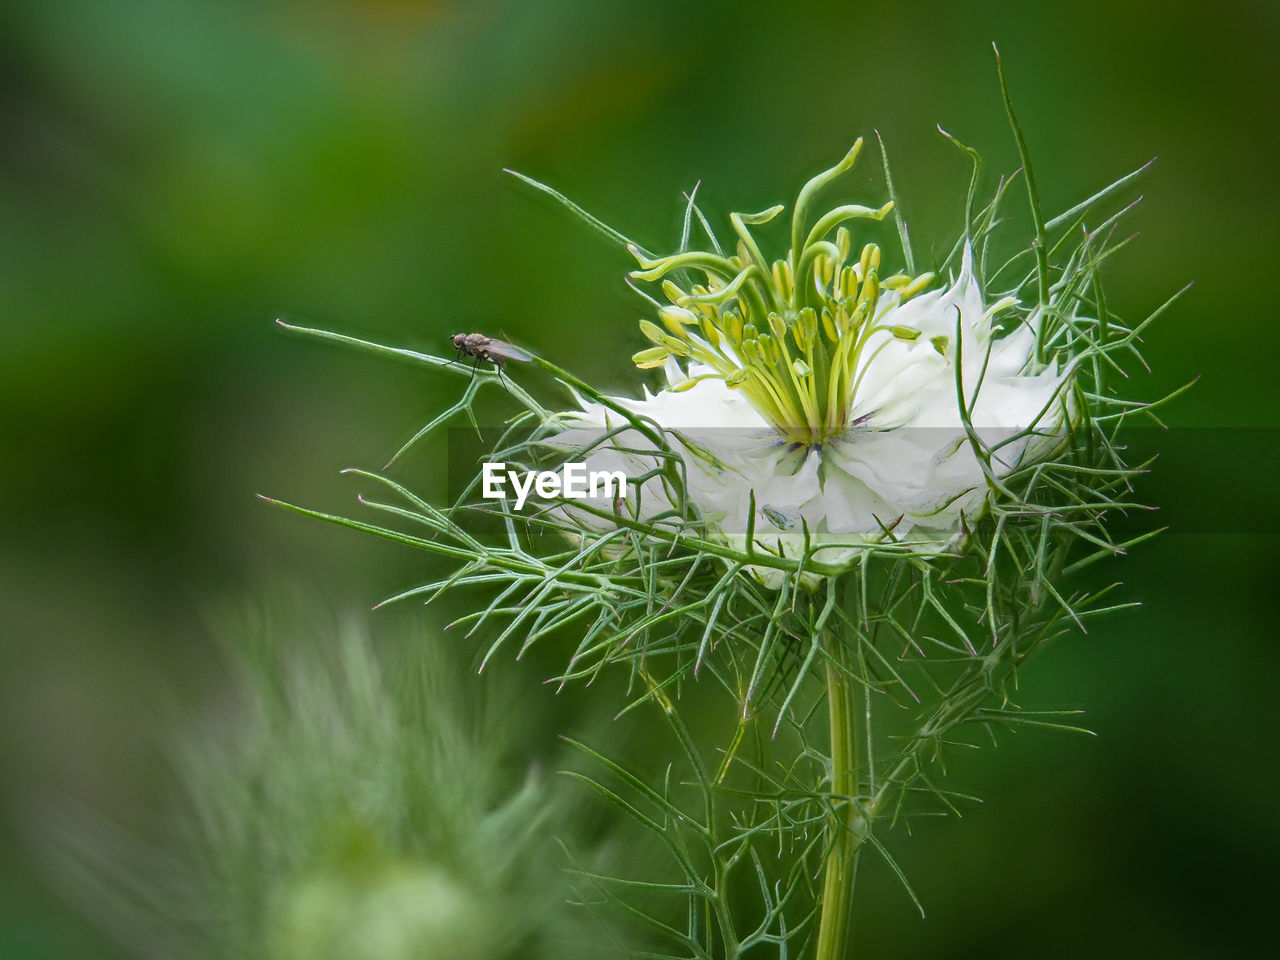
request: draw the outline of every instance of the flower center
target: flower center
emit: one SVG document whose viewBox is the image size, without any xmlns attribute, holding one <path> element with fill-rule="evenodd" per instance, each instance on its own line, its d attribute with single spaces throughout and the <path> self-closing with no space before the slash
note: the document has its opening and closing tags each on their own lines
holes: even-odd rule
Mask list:
<svg viewBox="0 0 1280 960">
<path fill-rule="evenodd" d="M 808 182 L 799 194 L 792 217 L 792 245 L 785 258 L 768 262 L 747 227 L 768 223 L 784 209 L 780 205 L 757 214 L 729 216 L 739 241 L 733 257 L 719 251 L 687 251 L 651 261 L 632 248 L 641 268 L 630 275 L 639 280 L 659 282 L 670 305 L 659 308 L 661 325 L 642 319 L 641 330 L 654 345 L 632 357 L 639 368 L 662 367 L 671 356 L 711 368 L 670 387 L 674 390 L 688 389 L 704 378 L 721 379 L 731 388 L 740 391 L 789 443 L 815 444 L 846 432 L 862 375 L 875 355 L 866 353 L 873 334 L 883 330 L 897 340 L 917 340 L 920 331 L 881 323 L 881 293 L 893 290 L 899 303 L 928 286 L 933 274 L 879 276 L 881 253 L 876 244 L 865 244 L 856 262 L 851 260 L 851 235 L 843 223 L 856 219 L 881 220 L 892 207 L 891 203 L 878 209 L 844 204 L 824 214 L 805 232 L 808 203 L 821 187 L 851 167 L 862 145 L 860 139 L 841 163 Z M 670 278 L 685 271 L 698 271 L 706 281 L 682 287 Z M 891 340 L 881 336 L 876 351 Z"/>
</svg>

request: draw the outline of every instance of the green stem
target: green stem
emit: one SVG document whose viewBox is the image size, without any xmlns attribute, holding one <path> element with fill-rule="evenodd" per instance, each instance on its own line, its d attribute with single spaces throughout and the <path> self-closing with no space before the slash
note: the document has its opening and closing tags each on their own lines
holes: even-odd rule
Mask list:
<svg viewBox="0 0 1280 960">
<path fill-rule="evenodd" d="M 858 852 L 861 842 L 862 819 L 852 798 L 856 797 L 858 780 L 855 689 L 848 654 L 840 637 L 830 630 L 824 635 L 827 645 L 826 680 L 831 741 L 833 814 L 829 827 L 831 833 L 823 887 L 816 960 L 845 960 L 852 909 L 852 899 Z"/>
</svg>

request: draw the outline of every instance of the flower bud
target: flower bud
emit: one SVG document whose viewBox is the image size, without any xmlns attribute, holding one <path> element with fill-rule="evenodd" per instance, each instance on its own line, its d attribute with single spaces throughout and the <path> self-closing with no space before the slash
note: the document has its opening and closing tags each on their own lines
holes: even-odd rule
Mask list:
<svg viewBox="0 0 1280 960">
<path fill-rule="evenodd" d="M 819 288 L 824 289 L 829 286 L 835 274 L 836 264 L 830 257 L 820 253 L 816 258 L 814 264 L 814 276 Z"/>
<path fill-rule="evenodd" d="M 658 342 L 673 354 L 682 357 L 686 357 L 690 355 L 691 349 L 687 343 L 675 337 L 663 334 Z"/>
<path fill-rule="evenodd" d="M 904 300 L 914 295 L 927 287 L 933 280 L 936 274 L 928 272 L 919 276 L 901 288 L 899 292 L 901 300 Z"/>
<path fill-rule="evenodd" d="M 873 309 L 879 295 L 880 284 L 873 268 L 870 275 L 864 279 L 858 296 L 858 307 L 862 308 L 865 304 L 868 310 Z"/>
<path fill-rule="evenodd" d="M 632 359 L 636 366 L 641 369 L 655 368 L 664 365 L 669 355 L 667 350 L 661 347 L 654 347 L 639 352 L 633 355 Z"/>
<path fill-rule="evenodd" d="M 796 325 L 802 332 L 803 337 L 808 344 L 812 344 L 816 341 L 818 334 L 818 319 L 816 311 L 812 307 L 807 307 L 802 310 L 797 318 Z"/>
<path fill-rule="evenodd" d="M 830 311 L 824 307 L 821 319 L 823 330 L 829 340 L 833 343 L 838 343 L 840 335 L 832 318 Z"/>
<path fill-rule="evenodd" d="M 785 298 L 789 298 L 794 288 L 794 280 L 790 265 L 786 260 L 776 260 L 771 267 L 771 273 L 775 287 Z"/>
<path fill-rule="evenodd" d="M 858 270 L 857 266 L 852 265 L 846 267 L 841 271 L 838 288 L 835 292 L 836 299 L 843 299 L 854 295 L 858 285 Z"/>
<path fill-rule="evenodd" d="M 721 335 L 719 329 L 708 319 L 704 317 L 700 322 L 700 329 L 704 337 L 713 348 L 718 348 L 721 340 Z"/>
<path fill-rule="evenodd" d="M 798 318 L 793 323 L 791 329 L 792 337 L 798 349 L 804 353 L 812 349 L 812 341 L 808 338 L 806 329 Z"/>
<path fill-rule="evenodd" d="M 683 325 L 696 323 L 698 319 L 697 314 L 685 308 L 677 306 L 663 307 L 659 312 L 659 316 L 668 327 L 674 326 L 679 327 Z"/>
<path fill-rule="evenodd" d="M 407 960 L 424 956 L 446 956 L 460 960 L 481 960 L 495 951 L 495 915 L 476 892 L 441 868 L 428 864 L 359 862 L 351 867 L 331 866 L 292 883 L 278 893 L 269 910 L 266 953 L 271 960 L 313 960 L 318 957 L 342 956 L 354 960 Z"/>
<path fill-rule="evenodd" d="M 867 244 L 863 249 L 859 265 L 860 269 L 860 277 L 865 281 L 873 271 L 878 271 L 881 258 L 881 252 L 879 248 L 876 244 Z"/>
</svg>

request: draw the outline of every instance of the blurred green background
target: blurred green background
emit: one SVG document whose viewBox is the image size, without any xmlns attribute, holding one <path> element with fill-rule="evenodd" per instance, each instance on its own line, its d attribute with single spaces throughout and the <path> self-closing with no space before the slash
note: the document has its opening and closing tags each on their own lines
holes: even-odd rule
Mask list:
<svg viewBox="0 0 1280 960">
<path fill-rule="evenodd" d="M 1167 411 L 1174 450 L 1143 490 L 1174 530 L 1109 569 L 1145 607 L 1054 647 L 1023 677 L 1026 703 L 1085 708 L 1097 738 L 1021 734 L 961 765 L 956 783 L 987 798 L 962 821 L 930 823 L 896 846 L 930 914 L 921 921 L 886 869 L 867 870 L 856 935 L 866 957 L 1251 957 L 1273 940 L 1274 876 L 1280 856 L 1275 767 L 1277 468 L 1274 272 L 1280 255 L 1276 177 L 1280 8 L 1262 0 L 956 4 L 736 3 L 476 0 L 469 2 L 26 1 L 0 4 L 0 780 L 0 957 L 121 957 L 42 869 L 33 825 L 47 796 L 66 795 L 144 823 L 155 805 L 156 698 L 201 699 L 221 682 L 209 612 L 298 583 L 345 614 L 420 580 L 429 566 L 419 555 L 266 509 L 255 492 L 345 511 L 356 489 L 337 470 L 380 465 L 457 384 L 281 334 L 277 315 L 439 353 L 451 332 L 500 330 L 607 386 L 630 390 L 639 306 L 622 284 L 626 257 L 500 172 L 510 166 L 553 184 L 654 249 L 676 240 L 682 191 L 699 180 L 709 214 L 788 201 L 804 178 L 838 158 L 855 135 L 884 134 L 917 249 L 955 237 L 968 166 L 934 124 L 981 150 L 991 173 L 1018 166 L 998 92 L 990 42 L 999 42 L 1048 211 L 1058 212 L 1155 155 L 1132 226 L 1143 234 L 1112 263 L 1108 289 L 1114 311 L 1137 320 L 1190 279 L 1197 282 L 1146 338 L 1152 374 L 1134 378 L 1134 394 L 1152 398 L 1199 375 L 1199 385 Z M 538 694 L 548 737 L 579 714 L 575 699 Z M 420 452 L 401 474 L 419 488 L 440 490 L 439 460 Z M 445 613 L 409 608 L 370 615 L 374 632 Z M 551 670 L 551 660 L 515 669 L 531 689 Z M 870 192 L 876 163 L 864 161 L 847 188 Z"/>
</svg>

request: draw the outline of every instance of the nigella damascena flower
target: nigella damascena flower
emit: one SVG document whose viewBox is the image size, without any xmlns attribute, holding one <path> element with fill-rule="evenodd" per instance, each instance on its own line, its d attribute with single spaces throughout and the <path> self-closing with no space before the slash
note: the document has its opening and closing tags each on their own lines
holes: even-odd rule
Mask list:
<svg viewBox="0 0 1280 960">
<path fill-rule="evenodd" d="M 641 256 L 635 279 L 658 281 L 671 304 L 640 328 L 654 345 L 633 358 L 640 368 L 662 367 L 666 388 L 638 399 L 610 399 L 661 428 L 683 461 L 687 495 L 712 533 L 736 547 L 794 557 L 808 548 L 816 561 L 846 563 L 869 544 L 891 542 L 925 554 L 954 550 L 983 512 L 1003 476 L 1057 447 L 1071 418 L 1070 371 L 1038 358 L 1040 311 L 1020 311 L 1013 297 L 986 303 L 967 243 L 957 275 L 942 286 L 929 274 L 880 277 L 881 251 L 870 243 L 851 261 L 851 238 L 842 221 L 883 218 L 890 207 L 838 206 L 807 231 L 803 212 L 822 176 L 801 191 L 792 226 L 793 247 L 784 259 L 767 263 L 745 225 L 769 222 L 781 209 L 731 219 L 740 238 L 736 256 L 690 251 L 655 261 Z M 653 444 L 634 428 L 611 434 L 625 424 L 604 405 L 585 401 L 553 443 L 561 449 L 589 449 L 588 469 L 619 469 L 642 480 L 632 488 L 627 507 L 639 518 L 667 516 L 675 508 L 670 488 L 654 472 Z M 669 275 L 697 270 L 707 279 L 685 290 Z M 779 583 L 782 573 L 756 568 L 764 583 Z"/>
</svg>

